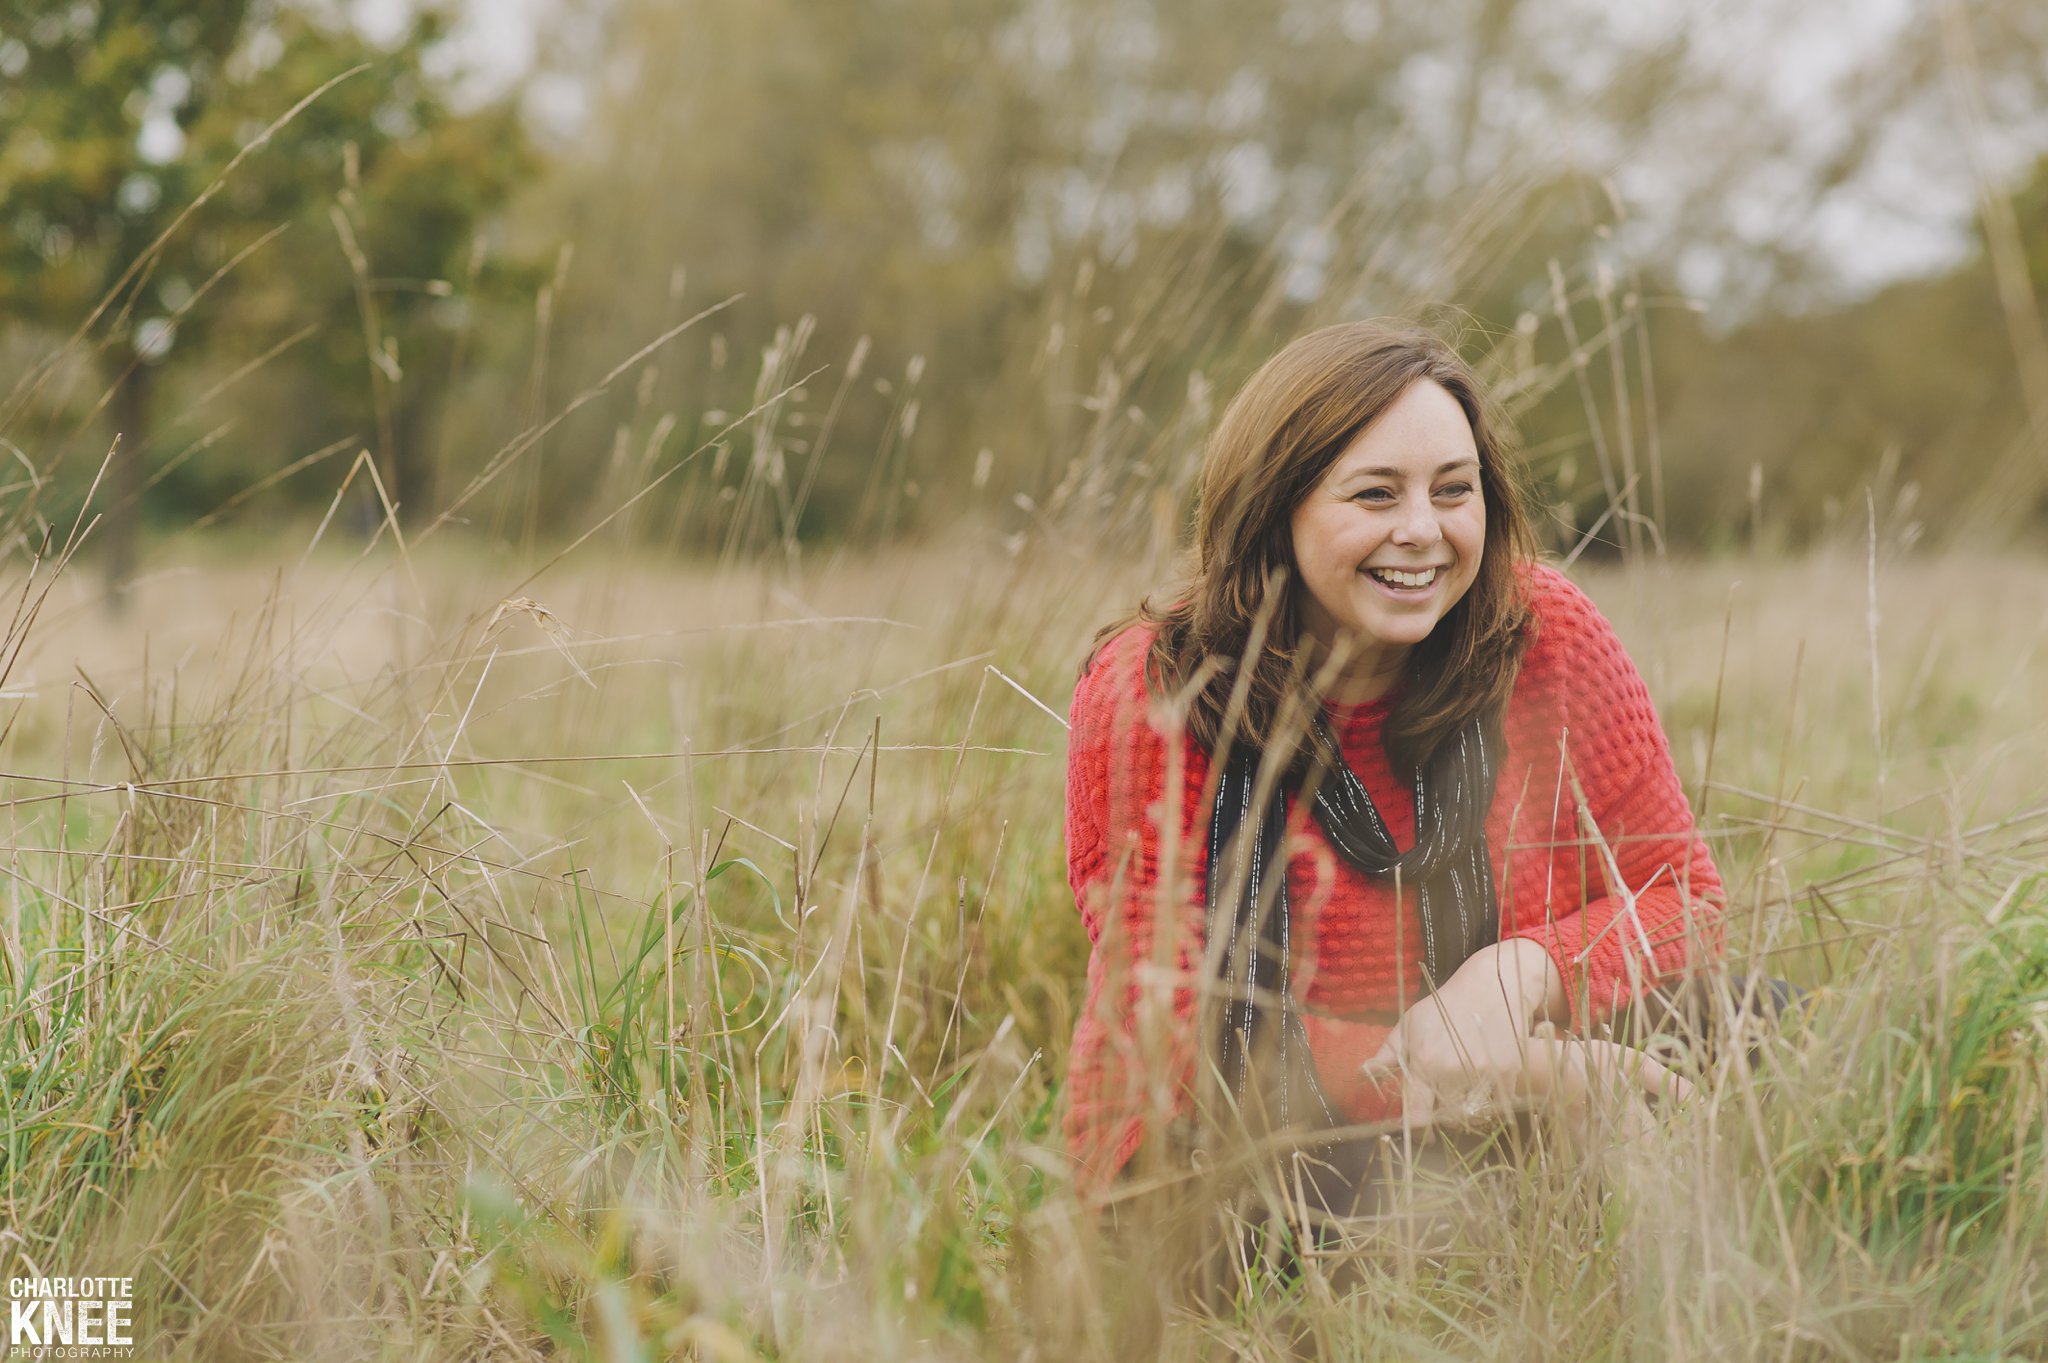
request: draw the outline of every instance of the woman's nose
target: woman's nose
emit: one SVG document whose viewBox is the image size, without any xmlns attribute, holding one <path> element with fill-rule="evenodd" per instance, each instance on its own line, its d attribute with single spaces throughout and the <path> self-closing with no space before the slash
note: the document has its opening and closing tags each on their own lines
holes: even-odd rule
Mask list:
<svg viewBox="0 0 2048 1363">
<path fill-rule="evenodd" d="M 1405 500 L 1392 537 L 1396 543 L 1406 546 L 1427 546 L 1442 539 L 1442 532 L 1435 513 L 1435 509 L 1426 498 Z"/>
</svg>

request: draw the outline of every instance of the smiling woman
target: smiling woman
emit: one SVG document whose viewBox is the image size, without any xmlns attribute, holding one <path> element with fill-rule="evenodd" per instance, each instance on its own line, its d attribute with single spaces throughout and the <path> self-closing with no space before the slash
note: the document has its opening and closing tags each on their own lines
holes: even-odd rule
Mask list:
<svg viewBox="0 0 2048 1363">
<path fill-rule="evenodd" d="M 1680 787 L 1648 690 L 1604 618 L 1558 571 L 1537 562 L 1515 461 L 1471 372 L 1443 342 L 1420 330 L 1366 322 L 1324 328 L 1289 345 L 1252 376 L 1224 414 L 1205 454 L 1196 540 L 1184 581 L 1102 632 L 1074 693 L 1068 784 L 1069 877 L 1092 941 L 1088 997 L 1071 1052 L 1067 1130 L 1086 1187 L 1105 1193 L 1151 1134 L 1171 1159 L 1225 1125 L 1305 1136 L 1332 1154 L 1331 1131 L 1484 1129 L 1520 1106 L 1581 1108 L 1603 1076 L 1633 1088 L 1632 1120 L 1647 1120 L 1646 1098 L 1684 1094 L 1687 1081 L 1646 1055 L 1603 1040 L 1556 1040 L 1555 1027 L 1589 1033 L 1718 950 L 1721 884 Z"/>
</svg>

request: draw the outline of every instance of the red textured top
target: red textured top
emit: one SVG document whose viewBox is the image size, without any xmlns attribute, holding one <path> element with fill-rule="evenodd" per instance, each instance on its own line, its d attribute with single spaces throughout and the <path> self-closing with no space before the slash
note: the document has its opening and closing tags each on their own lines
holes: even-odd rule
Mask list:
<svg viewBox="0 0 2048 1363">
<path fill-rule="evenodd" d="M 1496 794 L 1486 825 L 1504 937 L 1531 937 L 1546 947 L 1566 982 L 1575 1028 L 1601 1019 L 1647 984 L 1681 971 L 1694 952 L 1719 946 L 1722 885 L 1682 790 L 1646 686 L 1608 623 L 1587 597 L 1553 567 L 1528 563 L 1519 574 L 1535 616 L 1534 634 L 1506 712 Z M 1141 623 L 1108 640 L 1081 677 L 1072 700 L 1067 798 L 1068 875 L 1091 942 L 1087 1002 L 1074 1035 L 1068 1075 L 1067 1136 L 1087 1186 L 1100 1187 L 1132 1156 L 1151 1111 L 1185 1112 L 1195 1053 L 1195 985 L 1201 969 L 1208 808 L 1202 800 L 1209 759 L 1193 739 L 1164 733 L 1148 702 L 1142 662 L 1154 631 Z M 1358 1078 L 1359 1065 L 1380 1046 L 1404 1001 L 1421 997 L 1421 932 L 1412 890 L 1397 908 L 1391 887 L 1368 877 L 1331 848 L 1319 824 L 1290 802 L 1288 879 L 1297 988 L 1320 1081 L 1351 1121 L 1376 1121 L 1398 1113 L 1396 1096 Z M 1328 707 L 1343 750 L 1400 847 L 1414 839 L 1413 791 L 1394 778 L 1379 737 L 1388 702 Z M 1159 940 L 1160 886 L 1178 882 L 1179 926 L 1170 941 Z M 1142 1007 L 1148 988 L 1172 1009 Z"/>
</svg>

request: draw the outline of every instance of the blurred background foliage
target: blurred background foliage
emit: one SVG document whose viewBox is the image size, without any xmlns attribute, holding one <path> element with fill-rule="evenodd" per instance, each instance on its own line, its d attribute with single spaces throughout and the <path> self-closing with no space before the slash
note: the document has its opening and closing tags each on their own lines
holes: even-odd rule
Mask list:
<svg viewBox="0 0 2048 1363">
<path fill-rule="evenodd" d="M 44 508 L 76 508 L 101 470 L 99 554 L 121 579 L 153 528 L 244 525 L 257 534 L 340 507 L 366 529 L 387 499 L 414 533 L 458 525 L 531 544 L 577 536 L 641 493 L 612 531 L 630 542 L 723 553 L 906 534 L 969 514 L 996 532 L 1054 509 L 1096 533 L 1171 535 L 1208 420 L 1239 378 L 1293 333 L 1343 316 L 1413 313 L 1454 331 L 1510 401 L 1550 498 L 1560 547 L 1791 548 L 1877 519 L 1897 538 L 2036 537 L 2048 524 L 2048 9 L 2024 0 L 1947 0 L 1927 6 L 1602 6 L 1587 0 L 1171 0 L 556 0 L 515 11 L 532 47 L 509 71 L 479 72 L 502 6 L 289 0 L 0 0 L 0 439 Z M 1149 505 L 1147 526 L 1108 517 Z"/>
</svg>

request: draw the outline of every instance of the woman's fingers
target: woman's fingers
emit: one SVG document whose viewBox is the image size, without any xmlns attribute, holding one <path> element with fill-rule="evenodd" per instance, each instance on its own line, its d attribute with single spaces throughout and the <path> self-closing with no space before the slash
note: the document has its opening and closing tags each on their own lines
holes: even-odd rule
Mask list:
<svg viewBox="0 0 2048 1363">
<path fill-rule="evenodd" d="M 1412 1082 L 1404 1087 L 1402 1098 L 1402 1121 L 1413 1128 L 1426 1128 L 1435 1125 L 1441 1115 L 1435 1090 L 1425 1083 Z"/>
<path fill-rule="evenodd" d="M 1633 1093 L 1667 1102 L 1685 1102 L 1695 1091 L 1690 1081 L 1648 1053 L 1609 1041 L 1591 1039 L 1543 1040 L 1531 1038 L 1527 1070 L 1529 1097 L 1549 1097 L 1572 1103 L 1584 1103 L 1594 1092 L 1623 1087 Z"/>
<path fill-rule="evenodd" d="M 1416 1127 L 1476 1125 L 1516 1109 L 1553 1105 L 1582 1110 L 1599 1094 L 1621 1094 L 1623 1127 L 1633 1134 L 1645 1133 L 1656 1125 L 1651 1103 L 1681 1103 L 1693 1096 L 1693 1083 L 1648 1053 L 1610 1041 L 1539 1035 L 1526 1037 L 1512 1064 L 1478 1067 L 1460 1054 L 1452 1064 L 1428 1046 L 1412 1055 L 1405 1032 L 1397 1028 L 1360 1068 L 1368 1082 L 1400 1083 L 1405 1120 Z"/>
<path fill-rule="evenodd" d="M 1644 1100 L 1639 1096 L 1632 1094 L 1625 1098 L 1621 1119 L 1621 1130 L 1624 1141 L 1632 1146 L 1640 1148 L 1653 1136 L 1657 1125 L 1655 1117 Z"/>
<path fill-rule="evenodd" d="M 1403 1122 L 1416 1129 L 1443 1125 L 1469 1124 L 1475 1114 L 1467 1085 L 1448 1090 L 1439 1087 L 1444 1078 L 1413 1062 L 1403 1031 L 1396 1029 L 1360 1068 L 1365 1080 L 1384 1085 L 1399 1084 Z"/>
<path fill-rule="evenodd" d="M 1402 1040 L 1402 1033 L 1397 1029 L 1389 1034 L 1377 1051 L 1362 1064 L 1361 1071 L 1368 1080 L 1383 1080 L 1398 1076 L 1405 1066 L 1405 1052 Z"/>
<path fill-rule="evenodd" d="M 1695 1091 L 1692 1082 L 1647 1052 L 1608 1041 L 1589 1041 L 1585 1044 L 1588 1064 L 1600 1072 L 1619 1077 L 1644 1095 L 1664 1102 L 1681 1103 L 1690 1099 Z"/>
</svg>

